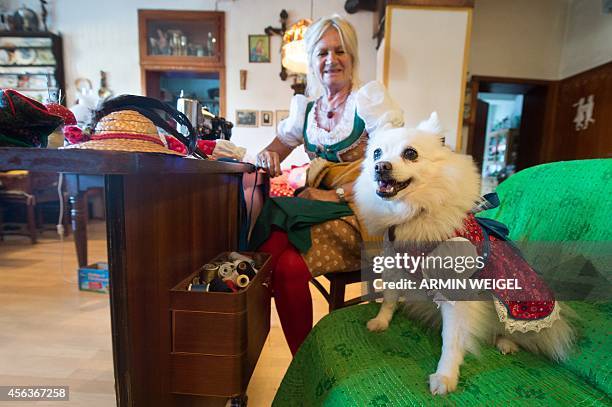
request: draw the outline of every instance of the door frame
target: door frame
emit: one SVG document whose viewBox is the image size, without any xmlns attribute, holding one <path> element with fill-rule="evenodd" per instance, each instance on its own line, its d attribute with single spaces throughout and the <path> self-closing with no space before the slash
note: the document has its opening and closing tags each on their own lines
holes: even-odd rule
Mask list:
<svg viewBox="0 0 612 407">
<path fill-rule="evenodd" d="M 470 106 L 472 107 L 470 114 L 468 125 L 468 139 L 466 145 L 466 154 L 473 156 L 474 150 L 479 147 L 484 148 L 484 146 L 478 146 L 474 145 L 474 139 L 475 123 L 477 111 L 477 101 L 479 92 L 485 92 L 486 85 L 504 84 L 527 88 L 530 85 L 543 86 L 547 87 L 546 112 L 544 116 L 544 121 L 542 139 L 538 156 L 541 163 L 550 161 L 552 159 L 553 147 L 553 139 L 556 109 L 556 102 L 557 98 L 559 81 L 522 78 L 502 77 L 473 75 L 469 84 L 471 92 Z M 502 93 L 514 93 L 512 92 L 499 92 Z M 522 94 L 518 92 L 515 94 Z"/>
</svg>

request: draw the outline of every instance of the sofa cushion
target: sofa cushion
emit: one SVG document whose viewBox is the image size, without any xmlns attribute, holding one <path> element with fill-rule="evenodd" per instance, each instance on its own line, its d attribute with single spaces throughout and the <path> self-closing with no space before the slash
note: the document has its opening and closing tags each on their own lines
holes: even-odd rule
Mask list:
<svg viewBox="0 0 612 407">
<path fill-rule="evenodd" d="M 378 311 L 379 304 L 365 304 L 338 310 L 325 317 L 317 324 L 296 355 L 273 402 L 278 406 L 315 406 L 320 405 L 349 406 L 470 405 L 596 405 L 610 405 L 612 401 L 606 392 L 596 386 L 607 383 L 605 370 L 589 379 L 588 365 L 597 370 L 601 358 L 608 360 L 603 348 L 583 350 L 581 361 L 564 365 L 551 363 L 548 359 L 522 351 L 513 355 L 502 355 L 492 346 L 484 345 L 479 356 L 468 356 L 462 368 L 458 391 L 443 397 L 430 395 L 427 382 L 429 374 L 434 372 L 440 355 L 441 341 L 438 333 L 429 331 L 398 312 L 388 330 L 381 333 L 368 332 L 365 325 Z"/>
</svg>

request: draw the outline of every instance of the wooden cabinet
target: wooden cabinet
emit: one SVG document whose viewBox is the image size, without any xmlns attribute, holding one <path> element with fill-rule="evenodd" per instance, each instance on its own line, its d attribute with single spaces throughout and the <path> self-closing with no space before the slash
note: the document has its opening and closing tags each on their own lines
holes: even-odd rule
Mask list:
<svg viewBox="0 0 612 407">
<path fill-rule="evenodd" d="M 29 97 L 44 103 L 50 98 L 55 99 L 60 91 L 65 95 L 62 47 L 62 38 L 58 35 L 46 32 L 0 32 L 0 88 L 12 88 Z"/>
<path fill-rule="evenodd" d="M 225 17 L 224 12 L 153 10 L 139 10 L 139 41 L 142 91 L 145 95 L 159 99 L 174 106 L 182 90 L 187 97 L 197 99 L 214 114 L 222 116 L 225 112 Z"/>
</svg>

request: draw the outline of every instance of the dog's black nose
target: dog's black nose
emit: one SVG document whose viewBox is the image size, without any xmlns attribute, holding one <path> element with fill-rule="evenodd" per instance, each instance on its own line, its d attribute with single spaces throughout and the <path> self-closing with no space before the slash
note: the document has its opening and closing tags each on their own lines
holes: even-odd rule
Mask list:
<svg viewBox="0 0 612 407">
<path fill-rule="evenodd" d="M 386 173 L 390 172 L 392 169 L 392 165 L 390 162 L 386 161 L 380 161 L 382 162 L 377 162 L 375 165 L 375 172 L 379 174 Z"/>
</svg>

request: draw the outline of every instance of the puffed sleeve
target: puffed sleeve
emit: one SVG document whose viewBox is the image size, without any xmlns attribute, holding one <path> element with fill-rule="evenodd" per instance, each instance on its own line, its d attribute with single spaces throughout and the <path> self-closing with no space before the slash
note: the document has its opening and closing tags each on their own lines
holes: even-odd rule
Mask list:
<svg viewBox="0 0 612 407">
<path fill-rule="evenodd" d="M 402 127 L 404 123 L 403 111 L 391 98 L 383 85 L 379 82 L 375 81 L 371 81 L 360 88 L 356 95 L 357 114 L 364 120 L 367 132 L 371 135 L 377 130 L 388 128 Z"/>
<path fill-rule="evenodd" d="M 295 147 L 303 143 L 303 132 L 306 108 L 308 103 L 307 98 L 303 95 L 294 95 L 291 101 L 289 117 L 278 123 L 277 128 L 279 140 L 284 144 L 290 147 Z"/>
</svg>

